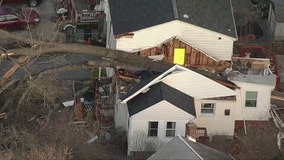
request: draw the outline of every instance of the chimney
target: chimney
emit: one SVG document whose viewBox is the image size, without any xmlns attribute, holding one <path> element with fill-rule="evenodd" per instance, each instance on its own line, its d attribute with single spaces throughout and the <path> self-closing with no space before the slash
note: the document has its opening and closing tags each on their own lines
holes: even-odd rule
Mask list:
<svg viewBox="0 0 284 160">
<path fill-rule="evenodd" d="M 186 124 L 186 135 L 184 136 L 189 137 L 190 137 L 194 139 L 195 139 L 199 138 L 197 136 L 197 127 L 195 123 L 191 122 L 190 122 Z"/>
</svg>

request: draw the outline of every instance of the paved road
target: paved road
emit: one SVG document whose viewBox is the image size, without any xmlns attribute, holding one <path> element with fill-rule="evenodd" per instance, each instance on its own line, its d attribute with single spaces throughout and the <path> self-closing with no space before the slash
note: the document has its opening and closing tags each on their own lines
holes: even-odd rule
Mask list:
<svg viewBox="0 0 284 160">
<path fill-rule="evenodd" d="M 60 55 L 56 57 L 54 56 L 43 56 L 36 59 L 36 61 L 28 66 L 28 70 L 35 74 L 39 74 L 40 72 L 59 67 L 68 66 L 81 65 L 85 64 L 89 60 L 97 60 L 102 58 L 91 55 L 82 55 L 78 54 L 70 54 Z M 54 29 L 56 24 L 51 19 L 56 16 L 53 6 L 55 0 L 43 0 L 41 4 L 34 8 L 39 12 L 41 19 L 40 24 L 36 27 L 39 37 L 34 37 L 35 41 L 38 38 L 42 37 L 43 40 L 47 40 L 53 36 L 55 36 L 51 34 Z M 90 69 L 82 69 L 70 71 L 62 72 L 57 75 L 62 79 L 70 79 L 79 80 L 90 79 Z M 0 77 L 2 77 L 13 65 L 12 61 L 6 60 L 0 64 Z M 20 79 L 24 77 L 27 73 L 24 68 L 19 68 L 13 75 L 11 78 Z M 14 34 L 19 34 L 23 36 L 29 36 L 28 31 L 18 31 Z"/>
</svg>

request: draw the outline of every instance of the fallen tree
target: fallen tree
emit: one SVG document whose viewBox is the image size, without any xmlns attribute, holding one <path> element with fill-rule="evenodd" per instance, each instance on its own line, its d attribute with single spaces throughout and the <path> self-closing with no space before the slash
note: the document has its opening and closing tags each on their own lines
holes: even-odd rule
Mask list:
<svg viewBox="0 0 284 160">
<path fill-rule="evenodd" d="M 7 53 L 8 52 L 14 53 L 15 56 L 23 56 L 21 55 L 30 56 L 36 56 L 56 54 L 67 54 L 65 53 L 74 54 L 85 54 L 97 56 L 106 58 L 108 59 L 101 62 L 95 62 L 100 63 L 105 66 L 114 67 L 122 67 L 133 71 L 147 69 L 157 71 L 163 71 L 171 66 L 172 64 L 162 61 L 155 62 L 145 57 L 138 56 L 138 55 L 118 50 L 114 50 L 96 46 L 82 44 L 68 43 L 60 43 L 48 42 L 36 41 L 29 38 L 22 37 L 0 29 L 1 38 L 6 38 L 22 42 L 27 43 L 32 47 L 26 48 L 7 49 Z M 91 63 L 89 64 L 96 65 L 95 63 Z"/>
</svg>

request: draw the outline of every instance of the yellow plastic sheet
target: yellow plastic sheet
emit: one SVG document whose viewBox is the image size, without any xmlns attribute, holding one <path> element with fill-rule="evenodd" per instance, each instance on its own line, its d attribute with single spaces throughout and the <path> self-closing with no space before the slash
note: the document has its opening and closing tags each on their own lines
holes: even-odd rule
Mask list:
<svg viewBox="0 0 284 160">
<path fill-rule="evenodd" d="M 185 53 L 185 48 L 175 48 L 174 51 L 174 64 L 184 65 Z"/>
</svg>

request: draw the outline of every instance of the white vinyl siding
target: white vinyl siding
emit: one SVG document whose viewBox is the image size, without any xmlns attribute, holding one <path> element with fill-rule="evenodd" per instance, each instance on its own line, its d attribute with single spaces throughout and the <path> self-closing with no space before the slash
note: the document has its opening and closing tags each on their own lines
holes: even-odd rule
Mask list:
<svg viewBox="0 0 284 160">
<path fill-rule="evenodd" d="M 234 125 L 235 121 L 233 113 L 237 106 L 236 100 L 195 100 L 196 112 L 197 116 L 194 122 L 195 122 L 198 127 L 205 127 L 209 136 L 214 135 L 227 135 L 231 136 L 234 135 Z M 210 113 L 201 113 L 202 111 L 202 104 L 210 104 L 214 105 L 214 114 Z M 227 116 L 224 114 L 225 110 L 230 110 L 230 116 Z M 211 113 L 213 111 L 211 110 L 210 110 Z M 209 111 L 205 111 L 208 112 L 210 112 Z"/>
<path fill-rule="evenodd" d="M 118 94 L 115 94 L 115 98 L 114 113 L 115 111 L 114 116 L 115 129 L 116 128 L 118 128 L 123 130 L 126 131 L 128 130 L 128 117 L 129 119 L 128 109 L 126 104 L 120 103 L 119 104 L 119 100 L 120 102 Z M 118 87 L 114 88 L 116 89 L 116 93 L 118 93 Z"/>
<path fill-rule="evenodd" d="M 235 91 L 228 88 L 200 74 L 190 70 L 186 71 L 180 71 L 174 72 L 171 74 L 163 78 L 162 81 L 166 84 L 196 99 L 201 99 L 218 97 L 222 97 L 236 95 Z"/>
<path fill-rule="evenodd" d="M 170 141 L 173 137 L 168 137 L 166 136 L 167 128 L 167 122 L 175 122 L 175 135 L 179 134 L 184 136 L 185 134 L 185 124 L 189 122 L 194 120 L 194 116 L 184 111 L 170 103 L 166 101 L 162 101 L 130 117 L 130 126 L 128 134 L 128 152 L 135 150 L 137 139 L 141 140 L 141 137 L 146 137 L 145 141 L 154 141 L 156 145 L 161 145 L 166 143 Z M 148 137 L 149 122 L 158 122 L 157 137 Z M 139 137 L 136 136 L 139 135 Z"/>
<path fill-rule="evenodd" d="M 232 81 L 241 88 L 239 95 L 239 103 L 236 111 L 235 112 L 236 120 L 269 120 L 270 116 L 269 112 L 270 108 L 271 92 L 274 88 L 276 86 L 273 86 L 257 84 L 242 82 Z M 252 91 L 257 92 L 257 100 L 256 107 L 246 107 L 246 92 L 248 91 Z"/>
<path fill-rule="evenodd" d="M 168 40 L 173 37 L 176 37 L 190 44 L 196 48 L 215 58 L 219 60 L 230 60 L 233 53 L 233 42 L 237 39 L 232 37 L 231 37 L 209 30 L 193 25 L 177 20 L 173 21 L 151 27 L 140 30 L 133 32 L 134 36 L 130 38 L 128 37 L 121 37 L 116 40 L 116 49 L 125 51 L 130 52 L 135 52 L 160 45 Z"/>
</svg>

